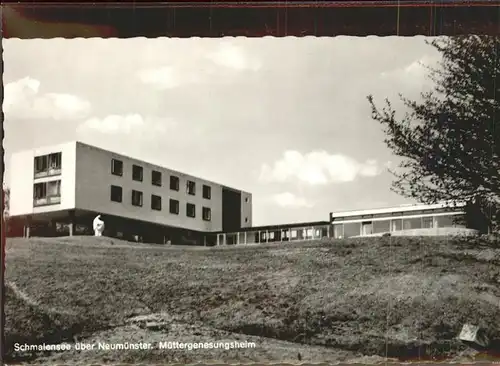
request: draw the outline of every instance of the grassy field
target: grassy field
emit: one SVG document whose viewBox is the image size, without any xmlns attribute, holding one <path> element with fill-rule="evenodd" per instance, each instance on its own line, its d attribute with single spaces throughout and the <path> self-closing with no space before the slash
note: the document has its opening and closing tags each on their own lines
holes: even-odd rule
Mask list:
<svg viewBox="0 0 500 366">
<path fill-rule="evenodd" d="M 306 362 L 361 360 L 367 362 L 385 357 L 407 360 L 436 358 L 461 359 L 477 355 L 455 339 L 463 324 L 472 323 L 484 327 L 496 348 L 500 343 L 500 244 L 491 241 L 476 239 L 386 237 L 238 247 L 196 248 L 134 245 L 107 238 L 75 237 L 60 239 L 12 239 L 7 242 L 6 344 L 11 359 L 35 362 L 194 362 L 198 361 L 249 362 L 255 361 Z M 75 340 L 90 343 L 102 341 L 114 343 L 171 341 L 192 342 L 245 340 L 256 344 L 256 349 L 198 350 L 71 351 L 48 354 L 26 354 L 13 352 L 14 343 L 47 343 L 74 342 Z M 129 322 L 130 317 L 156 313 L 163 321 L 161 329 L 146 329 Z"/>
</svg>

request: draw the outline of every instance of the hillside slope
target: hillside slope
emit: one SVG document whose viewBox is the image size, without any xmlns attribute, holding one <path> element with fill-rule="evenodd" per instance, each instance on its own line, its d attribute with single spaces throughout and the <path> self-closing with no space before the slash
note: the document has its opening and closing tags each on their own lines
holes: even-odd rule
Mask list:
<svg viewBox="0 0 500 366">
<path fill-rule="evenodd" d="M 76 360 L 121 362 L 170 360 L 176 362 L 218 360 L 242 362 L 251 361 L 339 361 L 367 355 L 404 359 L 457 356 L 466 349 L 455 339 L 463 323 L 473 323 L 484 327 L 495 343 L 500 337 L 500 249 L 498 244 L 477 239 L 425 238 L 371 238 L 240 247 L 202 248 L 138 246 L 106 238 L 77 237 L 61 239 L 15 239 L 8 241 L 7 266 L 6 335 L 10 358 L 19 359 L 22 355 L 11 351 L 15 342 L 38 343 L 72 342 L 74 336 L 88 341 L 105 340 L 116 342 L 132 339 L 167 340 L 244 340 L 257 342 L 257 349 L 233 350 L 206 350 L 194 352 L 163 350 L 148 351 L 65 353 L 31 356 L 31 360 L 71 362 Z M 130 317 L 154 313 L 168 314 L 164 329 L 153 331 L 132 327 L 127 321 Z"/>
</svg>

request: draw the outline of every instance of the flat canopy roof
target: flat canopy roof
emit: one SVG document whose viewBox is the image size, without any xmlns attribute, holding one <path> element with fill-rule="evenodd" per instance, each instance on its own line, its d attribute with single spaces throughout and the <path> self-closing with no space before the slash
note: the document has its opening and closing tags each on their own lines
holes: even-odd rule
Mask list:
<svg viewBox="0 0 500 366">
<path fill-rule="evenodd" d="M 304 222 L 300 223 L 282 224 L 273 225 L 257 226 L 245 228 L 242 228 L 237 231 L 231 232 L 217 232 L 220 233 L 228 233 L 245 232 L 260 231 L 264 231 L 269 230 L 269 231 L 285 229 L 302 228 L 309 227 L 322 226 L 326 226 L 330 224 L 329 221 L 316 221 L 314 222 Z"/>
<path fill-rule="evenodd" d="M 435 204 L 420 204 L 404 205 L 385 208 L 372 209 L 358 210 L 338 212 L 332 212 L 331 215 L 332 218 L 339 217 L 345 217 L 365 215 L 385 214 L 389 214 L 395 212 L 407 212 L 418 211 L 433 210 L 447 208 L 451 209 L 458 208 L 463 208 L 465 205 L 465 203 L 456 203 L 455 205 L 448 203 L 439 203 Z"/>
</svg>

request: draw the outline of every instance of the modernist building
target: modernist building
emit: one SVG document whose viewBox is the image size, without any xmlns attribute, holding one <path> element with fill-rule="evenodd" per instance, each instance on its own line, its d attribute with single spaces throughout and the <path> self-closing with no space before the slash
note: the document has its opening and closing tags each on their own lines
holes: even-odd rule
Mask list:
<svg viewBox="0 0 500 366">
<path fill-rule="evenodd" d="M 417 235 L 441 235 L 449 233 L 453 229 L 465 229 L 463 218 L 465 214 L 465 204 L 460 204 L 452 206 L 443 203 L 431 205 L 406 205 L 388 208 L 330 213 L 330 222 L 333 226 L 333 238 L 344 238 L 360 236 L 382 235 L 386 233 L 396 234 L 403 233 Z"/>
<path fill-rule="evenodd" d="M 45 235 L 61 226 L 67 228 L 67 235 L 90 233 L 92 221 L 96 214 L 101 214 L 106 226 L 106 235 L 146 241 L 164 243 L 170 241 L 176 243 L 207 244 L 206 240 L 216 240 L 216 235 L 204 235 L 210 233 L 239 231 L 252 225 L 252 194 L 193 176 L 78 142 L 68 143 L 15 153 L 11 157 L 10 192 L 10 218 L 24 223 L 26 230 L 46 230 Z"/>
</svg>

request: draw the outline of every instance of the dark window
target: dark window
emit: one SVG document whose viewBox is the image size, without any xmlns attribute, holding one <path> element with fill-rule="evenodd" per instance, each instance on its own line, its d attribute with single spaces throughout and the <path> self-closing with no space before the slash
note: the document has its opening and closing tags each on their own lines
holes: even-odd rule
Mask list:
<svg viewBox="0 0 500 366">
<path fill-rule="evenodd" d="M 433 217 L 423 217 L 422 220 L 422 224 L 423 228 L 433 228 L 434 226 L 434 221 Z"/>
<path fill-rule="evenodd" d="M 187 194 L 191 195 L 195 195 L 196 191 L 196 186 L 195 182 L 188 180 L 187 183 L 186 188 Z"/>
<path fill-rule="evenodd" d="M 152 185 L 158 186 L 162 186 L 162 173 L 158 171 L 153 170 L 152 173 L 151 177 L 152 181 Z"/>
<path fill-rule="evenodd" d="M 48 156 L 44 155 L 46 156 L 39 156 L 35 157 L 35 175 L 46 172 L 48 169 Z"/>
<path fill-rule="evenodd" d="M 143 204 L 143 193 L 140 191 L 132 190 L 132 205 L 141 207 Z"/>
<path fill-rule="evenodd" d="M 448 215 L 444 216 L 436 216 L 436 224 L 438 228 L 452 227 L 456 226 L 456 223 L 453 215 Z"/>
<path fill-rule="evenodd" d="M 151 195 L 151 209 L 161 211 L 162 207 L 162 201 L 161 196 L 153 195 Z"/>
<path fill-rule="evenodd" d="M 60 191 L 61 184 L 61 180 L 57 180 L 55 181 L 51 181 L 47 182 L 47 196 L 50 197 L 55 197 L 60 196 L 61 192 Z"/>
<path fill-rule="evenodd" d="M 206 185 L 203 185 L 203 198 L 207 199 L 211 199 L 211 187 Z"/>
<path fill-rule="evenodd" d="M 170 176 L 170 189 L 172 190 L 179 191 L 179 177 L 175 176 Z"/>
<path fill-rule="evenodd" d="M 392 216 L 390 214 L 386 213 L 381 213 L 383 214 L 374 214 L 373 213 L 372 218 L 382 218 L 386 219 L 384 218 L 390 219 Z"/>
<path fill-rule="evenodd" d="M 422 227 L 422 219 L 420 218 L 411 218 L 407 219 L 403 219 L 403 228 L 404 230 L 421 229 Z"/>
<path fill-rule="evenodd" d="M 123 174 L 123 163 L 121 160 L 113 159 L 112 159 L 111 164 L 111 173 L 114 175 L 118 176 L 122 176 Z"/>
<path fill-rule="evenodd" d="M 422 214 L 425 214 L 426 212 L 422 210 L 417 210 L 419 211 L 409 211 L 403 212 L 403 216 L 410 216 Z"/>
<path fill-rule="evenodd" d="M 34 197 L 35 199 L 39 199 L 46 198 L 47 196 L 47 187 L 46 183 L 38 183 L 34 185 Z"/>
<path fill-rule="evenodd" d="M 395 220 L 391 220 L 391 227 L 392 227 L 391 231 L 401 231 L 402 229 L 402 219 L 399 219 Z"/>
<path fill-rule="evenodd" d="M 247 203 L 249 202 L 249 198 L 247 196 L 245 199 L 246 204 Z"/>
<path fill-rule="evenodd" d="M 122 187 L 113 185 L 111 185 L 111 187 L 110 198 L 112 202 L 122 202 L 122 198 L 123 192 Z"/>
<path fill-rule="evenodd" d="M 132 170 L 132 179 L 136 181 L 143 181 L 143 169 L 142 167 L 137 165 L 133 165 Z"/>
<path fill-rule="evenodd" d="M 203 207 L 202 210 L 202 212 L 203 220 L 207 221 L 211 221 L 211 209 L 207 207 Z"/>
<path fill-rule="evenodd" d="M 340 218 L 340 219 L 345 220 L 358 220 L 363 219 L 364 216 L 362 215 L 358 215 L 356 216 L 352 216 Z"/>
<path fill-rule="evenodd" d="M 245 223 L 247 223 L 248 222 L 248 218 L 245 218 Z"/>
<path fill-rule="evenodd" d="M 62 159 L 62 155 L 59 151 L 59 153 L 55 153 L 49 154 L 48 158 L 49 166 L 49 170 L 60 170 L 61 168 Z"/>
<path fill-rule="evenodd" d="M 172 214 L 179 214 L 179 202 L 178 200 L 170 199 L 169 202 L 169 212 Z"/>
<path fill-rule="evenodd" d="M 388 218 L 388 220 L 381 220 L 373 221 L 373 233 L 386 233 L 391 231 L 391 222 Z"/>
<path fill-rule="evenodd" d="M 50 199 L 52 197 L 56 198 L 60 198 L 61 195 L 61 180 L 56 180 L 58 181 L 53 181 L 47 182 L 47 195 Z M 60 201 L 60 199 L 56 202 L 59 203 Z"/>
<path fill-rule="evenodd" d="M 348 223 L 344 224 L 343 233 L 344 238 L 348 238 L 354 236 L 360 236 L 361 234 L 361 223 L 357 222 L 359 223 Z"/>
<path fill-rule="evenodd" d="M 196 210 L 195 205 L 191 203 L 187 203 L 186 206 L 186 216 L 193 218 L 196 216 Z"/>
</svg>

